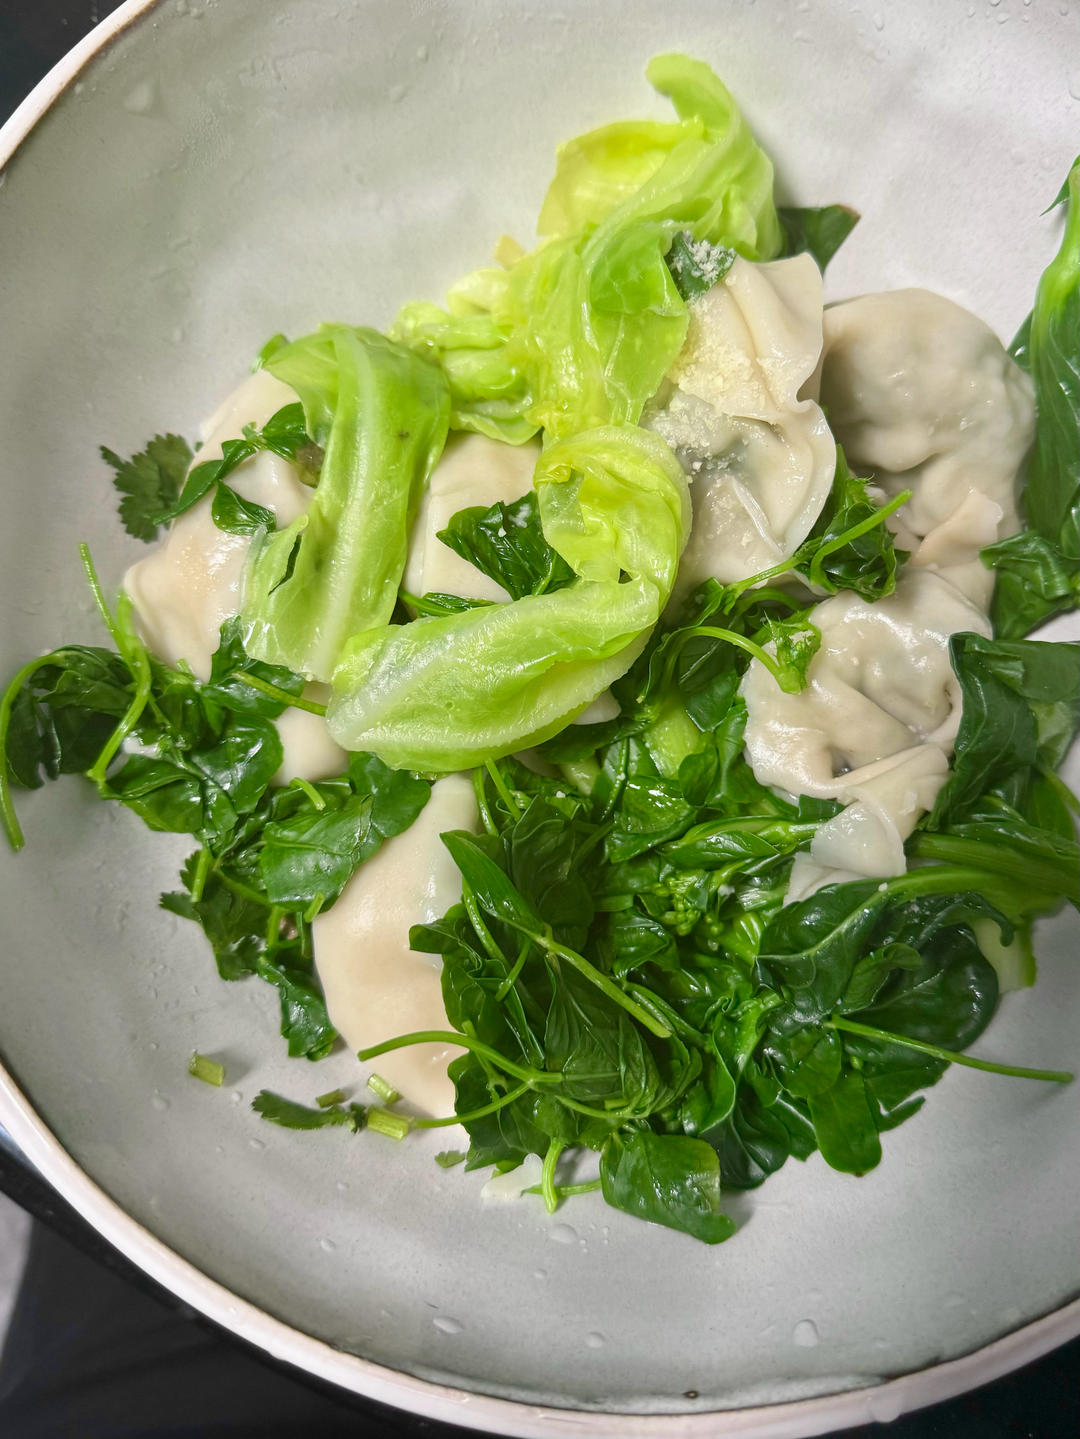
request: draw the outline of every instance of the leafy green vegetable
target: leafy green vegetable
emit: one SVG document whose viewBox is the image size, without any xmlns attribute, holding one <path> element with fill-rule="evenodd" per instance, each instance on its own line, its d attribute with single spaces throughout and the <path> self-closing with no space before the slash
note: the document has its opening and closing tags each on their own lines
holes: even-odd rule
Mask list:
<svg viewBox="0 0 1080 1439">
<path fill-rule="evenodd" d="M 449 405 L 446 383 L 439 371 L 376 332 L 336 324 L 275 351 L 265 368 L 300 393 L 309 434 L 326 450 L 319 482 L 310 506 L 293 524 L 262 539 L 248 567 L 243 611 L 247 650 L 255 657 L 328 682 L 347 638 L 390 620 L 406 556 L 408 526 L 420 494 L 445 442 Z"/>
<path fill-rule="evenodd" d="M 229 533 L 252 536 L 272 530 L 277 526 L 273 512 L 266 508 L 245 500 L 226 484 L 219 482 L 215 490 L 211 511 L 213 521 L 217 528 Z"/>
<path fill-rule="evenodd" d="M 293 959 L 263 957 L 259 962 L 257 974 L 278 989 L 281 1013 L 281 1034 L 286 1039 L 289 1056 L 319 1060 L 329 1054 L 337 1039 L 337 1034 L 328 1017 L 322 991 L 312 970 L 310 962 Z"/>
<path fill-rule="evenodd" d="M 1024 772 L 1056 769 L 1080 727 L 1080 648 L 1074 643 L 990 640 L 974 634 L 957 634 L 950 640 L 950 658 L 962 690 L 963 706 L 952 772 L 938 798 L 929 824 L 938 828 L 970 806 L 981 794 Z"/>
<path fill-rule="evenodd" d="M 125 460 L 106 447 L 100 449 L 101 456 L 114 470 L 113 482 L 121 497 L 119 508 L 120 517 L 126 531 L 135 538 L 148 542 L 155 540 L 161 522 L 159 516 L 175 504 L 192 458 L 192 452 L 186 441 L 177 434 L 156 435 L 142 451 Z"/>
<path fill-rule="evenodd" d="M 1080 476 L 1076 458 L 1080 450 L 1080 159 L 1074 162 L 1054 204 L 1067 205 L 1061 248 L 1041 276 L 1032 312 L 1013 345 L 1014 358 L 1031 374 L 1035 389 L 1037 420 L 1034 450 L 1028 462 L 1023 499 L 1029 530 L 983 550 L 984 561 L 997 571 L 998 578 L 992 614 L 997 636 L 1007 639 L 1018 638 L 1055 614 L 1080 605 Z"/>
<path fill-rule="evenodd" d="M 365 1112 L 361 1106 L 351 1105 L 347 1108 L 337 1104 L 322 1108 L 310 1108 L 264 1088 L 252 1102 L 252 1109 L 264 1119 L 283 1127 L 294 1129 L 313 1129 L 337 1126 L 343 1126 L 354 1132 L 363 1127 Z"/>
<path fill-rule="evenodd" d="M 528 595 L 544 593 L 562 588 L 573 580 L 574 573 L 566 562 L 547 541 L 542 528 L 537 493 L 532 491 L 509 504 L 500 502 L 487 509 L 473 507 L 458 511 L 437 538 L 496 581 L 516 600 Z"/>
<path fill-rule="evenodd" d="M 217 527 L 231 533 L 251 535 L 276 528 L 272 511 L 243 499 L 224 482 L 231 473 L 260 450 L 269 450 L 299 464 L 303 470 L 305 463 L 317 462 L 318 452 L 306 433 L 302 407 L 295 402 L 277 411 L 261 430 L 250 424 L 243 426 L 243 438 L 228 439 L 222 445 L 221 458 L 204 461 L 191 469 L 179 493 L 173 491 L 170 503 L 153 518 L 155 528 L 180 516 L 210 492 L 214 493 L 212 517 Z"/>
<path fill-rule="evenodd" d="M 332 734 L 348 748 L 373 751 L 389 764 L 427 771 L 448 771 L 520 749 L 553 733 L 624 671 L 635 658 L 669 595 L 689 525 L 689 503 L 682 468 L 660 438 L 640 429 L 607 427 L 549 445 L 538 464 L 536 482 L 545 537 L 579 578 L 560 590 L 359 634 L 350 643 L 336 673 L 327 718 Z"/>
<path fill-rule="evenodd" d="M 784 235 L 783 253 L 787 256 L 809 251 L 823 273 L 832 258 L 858 222 L 860 215 L 845 205 L 806 208 L 781 206 L 777 212 Z"/>
<path fill-rule="evenodd" d="M 893 593 L 899 567 L 907 557 L 906 551 L 897 550 L 885 520 L 911 496 L 906 490 L 886 504 L 878 504 L 870 496 L 868 482 L 851 474 L 842 450 L 838 444 L 836 470 L 831 493 L 809 535 L 792 558 L 790 569 L 806 578 L 817 589 L 832 594 L 847 588 L 872 601 Z"/>
<path fill-rule="evenodd" d="M 861 1074 L 849 1070 L 841 1075 L 832 1086 L 808 1097 L 808 1107 L 816 1139 L 823 1158 L 833 1169 L 856 1174 L 862 1174 L 875 1167 L 881 1160 L 881 1147 L 878 1129 L 866 1083 Z"/>
<path fill-rule="evenodd" d="M 674 237 L 665 259 L 677 289 L 683 299 L 689 301 L 705 293 L 727 273 L 736 257 L 735 251 L 725 246 L 713 245 L 706 241 L 695 241 L 690 231 L 680 231 Z"/>
<path fill-rule="evenodd" d="M 461 902 L 409 934 L 413 949 L 440 955 L 448 1030 L 397 1035 L 362 1052 L 363 1060 L 412 1044 L 454 1044 L 455 1115 L 421 1120 L 327 1092 L 310 1108 L 263 1090 L 253 1108 L 285 1128 L 366 1127 L 393 1138 L 458 1121 L 470 1136 L 465 1166 L 509 1169 L 538 1154 L 545 1205 L 597 1187 L 615 1208 L 715 1244 L 734 1233 L 721 1188 L 753 1188 L 793 1156 L 861 1175 L 881 1160 L 881 1135 L 913 1115 L 950 1063 L 1056 1083 L 1071 1075 L 977 1059 L 966 1052 L 991 1022 L 1001 987 L 1031 981 L 1033 918 L 1080 894 L 1075 801 L 1054 773 L 1080 722 L 1076 647 L 956 635 L 950 652 L 965 702 L 954 769 L 933 812 L 908 841 L 911 873 L 828 886 L 786 905 L 793 865 L 837 803 L 777 794 L 757 781 L 743 753 L 742 675 L 755 657 L 789 694 L 801 690 L 821 638 L 804 595 L 853 590 L 870 600 L 892 593 L 903 560 L 885 523 L 905 494 L 883 504 L 839 452 L 830 500 L 792 559 L 737 585 L 709 581 L 672 612 L 668 606 L 691 516 L 684 473 L 665 443 L 635 423 L 683 343 L 689 302 L 718 280 L 736 253 L 757 259 L 808 249 L 823 268 L 857 218 L 842 207 L 775 212 L 771 166 L 713 72 L 681 56 L 662 56 L 648 70 L 679 119 L 604 127 L 563 147 L 540 222 L 547 240 L 527 256 L 501 243 L 506 269 L 477 271 L 451 290 L 447 308 L 406 306 L 390 338 L 333 325 L 294 343 L 276 335 L 257 360 L 301 397 L 182 475 L 187 447 L 167 436 L 116 469 L 128 523 L 146 532 L 211 492 L 214 522 L 253 539 L 244 615 L 225 624 L 208 683 L 158 663 L 140 641 L 127 597 L 111 613 L 87 554 L 83 563 L 116 651 L 68 646 L 24 665 L 0 700 L 0 810 L 13 843 L 22 843 L 9 788 L 79 771 L 158 831 L 190 833 L 197 844 L 161 907 L 201 926 L 223 980 L 257 977 L 276 988 L 289 1054 L 319 1060 L 338 1042 L 314 968 L 313 923 L 387 837 L 405 833 L 429 798 L 431 773 L 471 765 L 482 831 L 442 836 L 461 877 Z M 1036 378 L 1041 419 L 1025 535 L 994 548 L 1006 625 L 1023 626 L 1075 598 L 1076 261 L 1065 249 L 1048 271 L 1015 352 Z M 534 491 L 515 503 L 456 513 L 440 538 L 508 591 L 507 604 L 399 591 L 407 528 L 450 425 L 518 443 L 545 429 Z M 283 750 L 274 722 L 287 704 L 322 714 L 304 678 L 333 676 L 328 722 L 353 752 L 337 777 L 275 785 Z M 316 488 L 308 514 L 283 531 L 226 483 L 230 471 L 261 448 L 287 457 Z M 578 1148 L 598 1155 L 599 1179 L 560 1185 L 560 1157 Z M 601 724 L 566 723 L 609 684 L 619 713 Z M 541 742 L 541 774 L 513 752 Z M 221 1067 L 194 1055 L 192 1071 L 215 1083 Z M 1071 173 L 1067 235 L 1076 236 L 1076 170 Z"/>
<path fill-rule="evenodd" d="M 1077 608 L 1080 603 L 1080 564 L 1062 551 L 1058 544 L 1029 529 L 982 549 L 982 559 L 996 571 L 996 581 L 992 611 L 995 634 L 1002 639 L 1021 638 L 1056 614 Z"/>
<path fill-rule="evenodd" d="M 721 1211 L 720 1168 L 715 1151 L 702 1140 L 674 1135 L 658 1135 L 646 1130 L 632 1130 L 623 1135 L 612 1135 L 601 1153 L 600 1171 L 603 1195 L 608 1204 L 641 1218 L 680 1230 L 711 1245 L 727 1239 L 735 1232 L 735 1223 Z"/>
<path fill-rule="evenodd" d="M 553 439 L 603 425 L 635 423 L 680 350 L 688 327 L 686 306 L 665 259 L 676 234 L 685 233 L 688 244 L 731 247 L 751 259 L 768 259 L 780 249 L 780 231 L 772 196 L 772 168 L 724 86 L 707 66 L 684 56 L 666 54 L 650 61 L 646 77 L 676 106 L 677 124 L 627 123 L 604 127 L 563 145 L 538 224 L 547 241 L 503 270 L 481 270 L 452 289 L 445 312 L 429 304 L 405 306 L 391 331 L 393 337 L 435 360 L 448 378 L 455 427 L 476 429 L 519 444 L 541 427 Z"/>
</svg>

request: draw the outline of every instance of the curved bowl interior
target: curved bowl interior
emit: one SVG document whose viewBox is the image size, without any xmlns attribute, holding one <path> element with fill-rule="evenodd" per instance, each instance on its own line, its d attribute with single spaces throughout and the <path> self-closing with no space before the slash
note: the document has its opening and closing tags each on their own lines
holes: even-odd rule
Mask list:
<svg viewBox="0 0 1080 1439">
<path fill-rule="evenodd" d="M 404 299 L 439 296 L 504 231 L 529 241 L 557 142 L 612 117 L 666 112 L 640 76 L 650 54 L 679 47 L 713 62 L 744 106 L 794 201 L 852 203 L 864 218 L 828 274 L 828 296 L 916 283 L 952 295 L 1009 336 L 1023 316 L 1057 232 L 1040 217 L 1072 158 L 1080 107 L 1068 88 L 1080 41 L 1077 17 L 1025 3 L 881 6 L 582 0 L 559 9 L 522 0 L 299 0 L 289 6 L 180 0 L 155 7 L 102 51 L 17 149 L 0 189 L 0 425 L 4 434 L 3 669 L 64 639 L 99 640 L 75 547 L 89 540 L 102 575 L 116 579 L 137 548 L 119 532 L 100 443 L 129 454 L 159 429 L 192 434 L 271 332 L 301 333 L 325 318 L 383 325 Z M 29 850 L 0 864 L 7 937 L 0 959 L 0 1052 L 68 1152 L 128 1213 L 212 1278 L 299 1330 L 395 1370 L 534 1404 L 641 1412 L 726 1408 L 833 1393 L 964 1354 L 1063 1304 L 1080 1290 L 1075 1196 L 1080 1179 L 1080 1111 L 1069 1091 L 961 1071 L 948 1074 L 916 1119 L 886 1138 L 884 1164 L 860 1181 L 794 1161 L 757 1193 L 735 1201 L 743 1232 L 718 1250 L 619 1217 L 590 1195 L 549 1220 L 538 1201 L 480 1207 L 481 1176 L 437 1168 L 431 1157 L 446 1141 L 294 1134 L 260 1122 L 247 1102 L 263 1086 L 306 1097 L 352 1077 L 347 1054 L 309 1070 L 284 1058 L 269 987 L 221 984 L 195 930 L 156 908 L 189 846 L 157 836 L 71 782 L 21 799 Z M 1075 915 L 1044 925 L 1038 988 L 1007 998 L 981 1048 L 991 1057 L 1080 1068 Z M 230 1079 L 222 1092 L 190 1081 L 185 1062 L 194 1047 L 224 1058 Z"/>
</svg>

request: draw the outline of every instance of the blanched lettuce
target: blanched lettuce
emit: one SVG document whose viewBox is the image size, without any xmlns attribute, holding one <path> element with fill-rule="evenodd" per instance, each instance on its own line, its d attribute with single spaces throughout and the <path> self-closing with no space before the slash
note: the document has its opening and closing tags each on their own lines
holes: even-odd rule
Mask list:
<svg viewBox="0 0 1080 1439">
<path fill-rule="evenodd" d="M 331 324 L 274 352 L 265 368 L 298 391 L 310 435 L 326 449 L 320 479 L 308 511 L 291 525 L 258 541 L 246 578 L 244 602 L 245 647 L 252 656 L 319 680 L 329 680 L 345 641 L 355 633 L 386 622 L 392 613 L 406 556 L 409 525 L 418 500 L 445 443 L 449 414 L 447 383 L 439 369 L 373 330 Z"/>
<path fill-rule="evenodd" d="M 391 332 L 394 338 L 432 356 L 445 370 L 453 399 L 452 425 L 520 443 L 541 427 L 553 438 L 608 424 L 634 424 L 683 346 L 688 313 L 664 259 L 677 233 L 731 247 L 751 260 L 767 260 L 780 251 L 782 235 L 773 199 L 773 170 L 725 87 L 707 66 L 683 55 L 663 55 L 652 60 L 646 74 L 655 87 L 674 101 L 678 123 L 625 123 L 603 127 L 564 145 L 539 220 L 547 239 L 504 271 L 481 270 L 454 289 L 443 312 L 433 305 L 406 305 Z"/>
<path fill-rule="evenodd" d="M 463 769 L 549 737 L 632 664 L 669 596 L 690 524 L 689 498 L 682 468 L 659 436 L 630 426 L 609 426 L 550 445 L 538 464 L 536 479 L 545 536 L 580 578 L 560 591 L 394 626 L 377 627 L 352 639 L 335 674 L 327 719 L 332 736 L 347 748 L 371 751 L 392 766 L 431 772 Z"/>
</svg>

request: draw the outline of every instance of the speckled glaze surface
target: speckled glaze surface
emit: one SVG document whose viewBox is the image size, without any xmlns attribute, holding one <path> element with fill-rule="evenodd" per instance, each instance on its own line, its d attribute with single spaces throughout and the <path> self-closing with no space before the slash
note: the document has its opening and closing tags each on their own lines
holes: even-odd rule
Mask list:
<svg viewBox="0 0 1080 1439">
<path fill-rule="evenodd" d="M 1009 0 L 866 6 L 821 0 L 534 4 L 526 0 L 218 0 L 126 5 L 0 135 L 0 239 L 0 418 L 6 522 L 1 532 L 2 668 L 64 639 L 98 640 L 74 547 L 88 539 L 102 574 L 117 579 L 136 548 L 119 533 L 99 443 L 130 451 L 158 428 L 193 433 L 272 331 L 301 332 L 327 317 L 382 325 L 405 298 L 436 297 L 505 230 L 528 242 L 557 142 L 606 119 L 664 111 L 640 76 L 652 52 L 681 47 L 716 65 L 776 158 L 785 195 L 804 203 L 845 200 L 865 217 L 828 274 L 828 297 L 912 283 L 942 290 L 1011 335 L 1057 238 L 1053 219 L 1039 219 L 1077 149 L 1080 18 L 1066 6 Z M 261 1123 L 247 1103 L 263 1085 L 298 1094 L 330 1089 L 353 1074 L 344 1053 L 311 1070 L 282 1056 L 272 990 L 258 984 L 221 985 L 196 932 L 155 907 L 188 846 L 156 835 L 71 782 L 22 799 L 29 850 L 0 860 L 6 938 L 0 957 L 0 1119 L 53 1180 L 117 1243 L 190 1301 L 277 1354 L 347 1386 L 443 1418 L 512 1434 L 799 1435 L 893 1414 L 987 1378 L 1080 1330 L 1079 1111 L 1075 1092 L 962 1071 L 947 1075 L 916 1119 L 886 1138 L 884 1164 L 861 1181 L 793 1162 L 757 1193 L 732 1201 L 743 1230 L 716 1250 L 618 1216 L 591 1195 L 549 1219 L 535 1201 L 480 1207 L 482 1178 L 432 1164 L 440 1140 L 293 1134 Z M 1007 998 L 979 1049 L 991 1057 L 1080 1069 L 1080 998 L 1075 914 L 1043 926 L 1037 989 Z M 195 1046 L 227 1062 L 224 1091 L 191 1082 L 184 1067 Z"/>
</svg>

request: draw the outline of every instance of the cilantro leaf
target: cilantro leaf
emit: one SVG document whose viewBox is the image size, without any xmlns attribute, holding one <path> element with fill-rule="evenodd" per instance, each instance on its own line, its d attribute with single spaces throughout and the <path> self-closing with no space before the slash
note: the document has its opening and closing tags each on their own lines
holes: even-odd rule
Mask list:
<svg viewBox="0 0 1080 1439">
<path fill-rule="evenodd" d="M 113 482 L 121 497 L 119 508 L 120 518 L 127 532 L 135 538 L 149 543 L 156 538 L 160 522 L 159 516 L 174 504 L 193 456 L 190 446 L 182 437 L 171 433 L 155 436 L 142 451 L 125 460 L 104 445 L 100 449 L 101 456 L 114 470 Z"/>
<path fill-rule="evenodd" d="M 264 1088 L 252 1102 L 252 1109 L 264 1119 L 283 1127 L 294 1129 L 314 1129 L 342 1125 L 354 1132 L 362 1125 L 363 1110 L 360 1106 L 352 1105 L 347 1109 L 337 1105 L 321 1108 L 311 1108 Z"/>
</svg>

